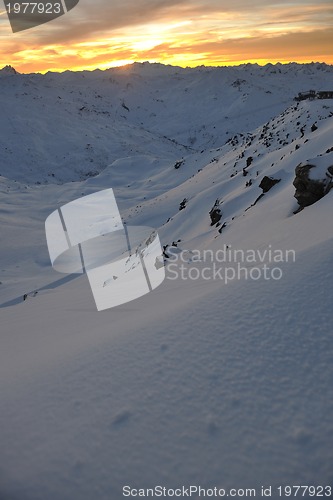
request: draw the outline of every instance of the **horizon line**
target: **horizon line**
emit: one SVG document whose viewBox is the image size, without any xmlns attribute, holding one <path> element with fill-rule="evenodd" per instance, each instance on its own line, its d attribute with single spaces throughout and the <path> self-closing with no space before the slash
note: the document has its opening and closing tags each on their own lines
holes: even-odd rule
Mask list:
<svg viewBox="0 0 333 500">
<path fill-rule="evenodd" d="M 333 64 L 322 61 L 296 62 L 298 61 L 280 62 L 272 62 L 268 61 L 264 65 L 257 62 L 245 62 L 233 64 L 208 65 L 204 64 L 193 66 L 186 65 L 183 66 L 175 64 L 164 63 L 156 61 L 150 61 L 134 61 L 122 64 L 117 64 L 104 68 L 97 67 L 92 69 L 91 68 L 81 69 L 59 69 L 30 72 L 24 72 L 18 71 L 15 67 L 10 64 L 3 66 L 0 70 L 1 72 L 7 68 L 13 69 L 16 74 L 23 75 L 41 74 L 44 75 L 48 73 L 56 73 L 60 74 L 68 72 L 75 73 L 89 72 L 90 73 L 97 71 L 105 72 L 110 70 L 130 67 L 136 65 L 157 65 L 167 67 L 183 69 L 196 69 L 205 68 L 210 69 L 227 68 L 231 67 L 236 68 L 247 66 L 256 66 L 262 68 L 269 66 L 287 66 L 292 64 L 302 66 L 317 64 L 328 66 L 333 66 Z"/>
</svg>

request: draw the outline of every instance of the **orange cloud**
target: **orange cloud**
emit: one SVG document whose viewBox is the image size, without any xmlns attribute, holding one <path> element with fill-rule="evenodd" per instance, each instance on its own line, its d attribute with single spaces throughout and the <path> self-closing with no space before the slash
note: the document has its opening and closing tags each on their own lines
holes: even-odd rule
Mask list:
<svg viewBox="0 0 333 500">
<path fill-rule="evenodd" d="M 333 44 L 332 35 L 333 7 L 331 2 L 315 2 L 311 0 L 285 1 L 254 0 L 251 4 L 244 0 L 235 0 L 231 3 L 224 0 L 165 0 L 113 0 L 95 0 L 94 4 L 85 0 L 81 0 L 79 6 L 68 15 L 41 27 L 14 35 L 10 31 L 5 17 L 0 15 L 0 26 L 6 35 L 0 34 L 0 65 L 11 64 L 23 72 L 55 70 L 104 68 L 130 62 L 146 60 L 184 66 L 231 64 L 247 62 L 287 62 L 291 61 L 308 62 L 315 60 L 333 63 L 332 48 Z"/>
</svg>

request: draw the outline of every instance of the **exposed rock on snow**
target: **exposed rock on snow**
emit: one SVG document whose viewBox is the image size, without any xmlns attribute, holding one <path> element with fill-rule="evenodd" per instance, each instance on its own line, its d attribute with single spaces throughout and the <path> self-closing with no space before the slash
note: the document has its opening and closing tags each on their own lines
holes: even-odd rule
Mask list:
<svg viewBox="0 0 333 500">
<path fill-rule="evenodd" d="M 279 182 L 280 182 L 281 179 L 275 179 L 271 177 L 265 176 L 264 176 L 262 180 L 259 185 L 259 186 L 263 191 L 263 193 L 267 193 L 273 186 Z"/>
<path fill-rule="evenodd" d="M 251 208 L 257 204 L 272 187 L 279 182 L 280 182 L 281 179 L 276 179 L 272 177 L 264 176 L 262 180 L 259 185 L 259 186 L 263 191 L 257 198 L 254 202 L 254 203 L 249 206 L 245 211 L 249 210 Z M 252 183 L 250 185 L 249 181 L 246 185 L 246 187 L 249 187 Z"/>
<path fill-rule="evenodd" d="M 222 213 L 220 207 L 219 209 L 220 201 L 217 199 L 215 202 L 214 206 L 212 208 L 209 213 L 211 220 L 211 226 L 218 224 L 222 217 Z"/>
<path fill-rule="evenodd" d="M 295 170 L 295 178 L 293 184 L 296 187 L 295 196 L 300 206 L 300 210 L 307 206 L 311 205 L 319 200 L 328 193 L 333 186 L 333 161 L 332 154 L 329 154 L 314 160 L 310 160 L 305 163 L 300 163 Z"/>
<path fill-rule="evenodd" d="M 179 211 L 180 211 L 186 208 L 186 205 L 188 201 L 187 198 L 184 198 L 182 202 L 180 203 L 179 207 Z"/>
</svg>

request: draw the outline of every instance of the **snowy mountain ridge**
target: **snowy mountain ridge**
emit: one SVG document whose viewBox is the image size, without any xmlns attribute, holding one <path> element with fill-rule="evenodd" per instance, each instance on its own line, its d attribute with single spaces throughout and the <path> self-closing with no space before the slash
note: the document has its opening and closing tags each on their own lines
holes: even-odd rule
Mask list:
<svg viewBox="0 0 333 500">
<path fill-rule="evenodd" d="M 332 67 L 324 64 L 259 66 L 254 65 L 220 68 L 180 68 L 144 63 L 104 71 L 55 73 L 8 76 L 6 70 L 0 79 L 1 90 L 0 103 L 2 111 L 0 123 L 0 149 L 3 159 L 0 175 L 29 183 L 40 182 L 64 182 L 68 180 L 81 180 L 102 170 L 113 161 L 131 155 L 162 152 L 169 157 L 221 146 L 231 137 L 239 133 L 247 133 L 283 112 L 293 101 L 298 92 L 312 88 L 321 89 L 326 88 L 333 71 Z M 22 148 L 14 147 L 19 136 Z"/>
</svg>

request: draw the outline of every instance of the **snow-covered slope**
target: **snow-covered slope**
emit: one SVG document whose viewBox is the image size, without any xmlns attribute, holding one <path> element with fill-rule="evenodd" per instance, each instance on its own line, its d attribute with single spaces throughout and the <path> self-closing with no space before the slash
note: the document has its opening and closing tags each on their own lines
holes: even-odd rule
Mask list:
<svg viewBox="0 0 333 500">
<path fill-rule="evenodd" d="M 260 66 L 247 65 L 234 68 L 206 68 L 186 69 L 155 64 L 136 64 L 129 66 L 102 71 L 38 75 L 17 75 L 5 68 L 0 75 L 0 104 L 1 110 L 0 127 L 1 175 L 28 183 L 41 182 L 61 182 L 81 179 L 100 171 L 113 161 L 130 154 L 158 154 L 169 158 L 212 147 L 220 147 L 228 139 L 238 133 L 247 133 L 279 114 L 292 103 L 298 92 L 311 88 L 326 89 L 333 74 L 333 68 L 324 64 Z"/>
<path fill-rule="evenodd" d="M 333 192 L 297 213 L 294 183 L 296 165 L 310 163 L 319 166 L 311 175 L 319 179 L 333 163 L 333 100 L 292 101 L 300 90 L 330 88 L 333 68 L 325 65 L 280 65 L 185 69 L 143 64 L 104 72 L 33 75 L 1 74 L 3 109 L 0 119 L 1 136 L 0 219 L 1 228 L 0 265 L 0 388 L 1 392 L 0 441 L 0 498 L 17 500 L 120 499 L 125 484 L 137 489 L 159 485 L 174 488 L 193 484 L 207 488 L 256 488 L 259 498 L 261 485 L 273 487 L 272 498 L 278 498 L 278 485 L 332 485 L 333 385 L 331 318 L 333 221 L 332 215 Z M 114 188 L 121 214 L 132 225 L 147 225 L 157 228 L 167 255 L 167 279 L 157 290 L 133 302 L 98 314 L 86 278 L 56 274 L 50 266 L 44 234 L 44 221 L 51 212 L 68 201 L 110 187 Z M 253 259 L 220 260 L 234 249 Z M 268 178 L 278 180 L 270 189 L 263 188 Z"/>
</svg>

